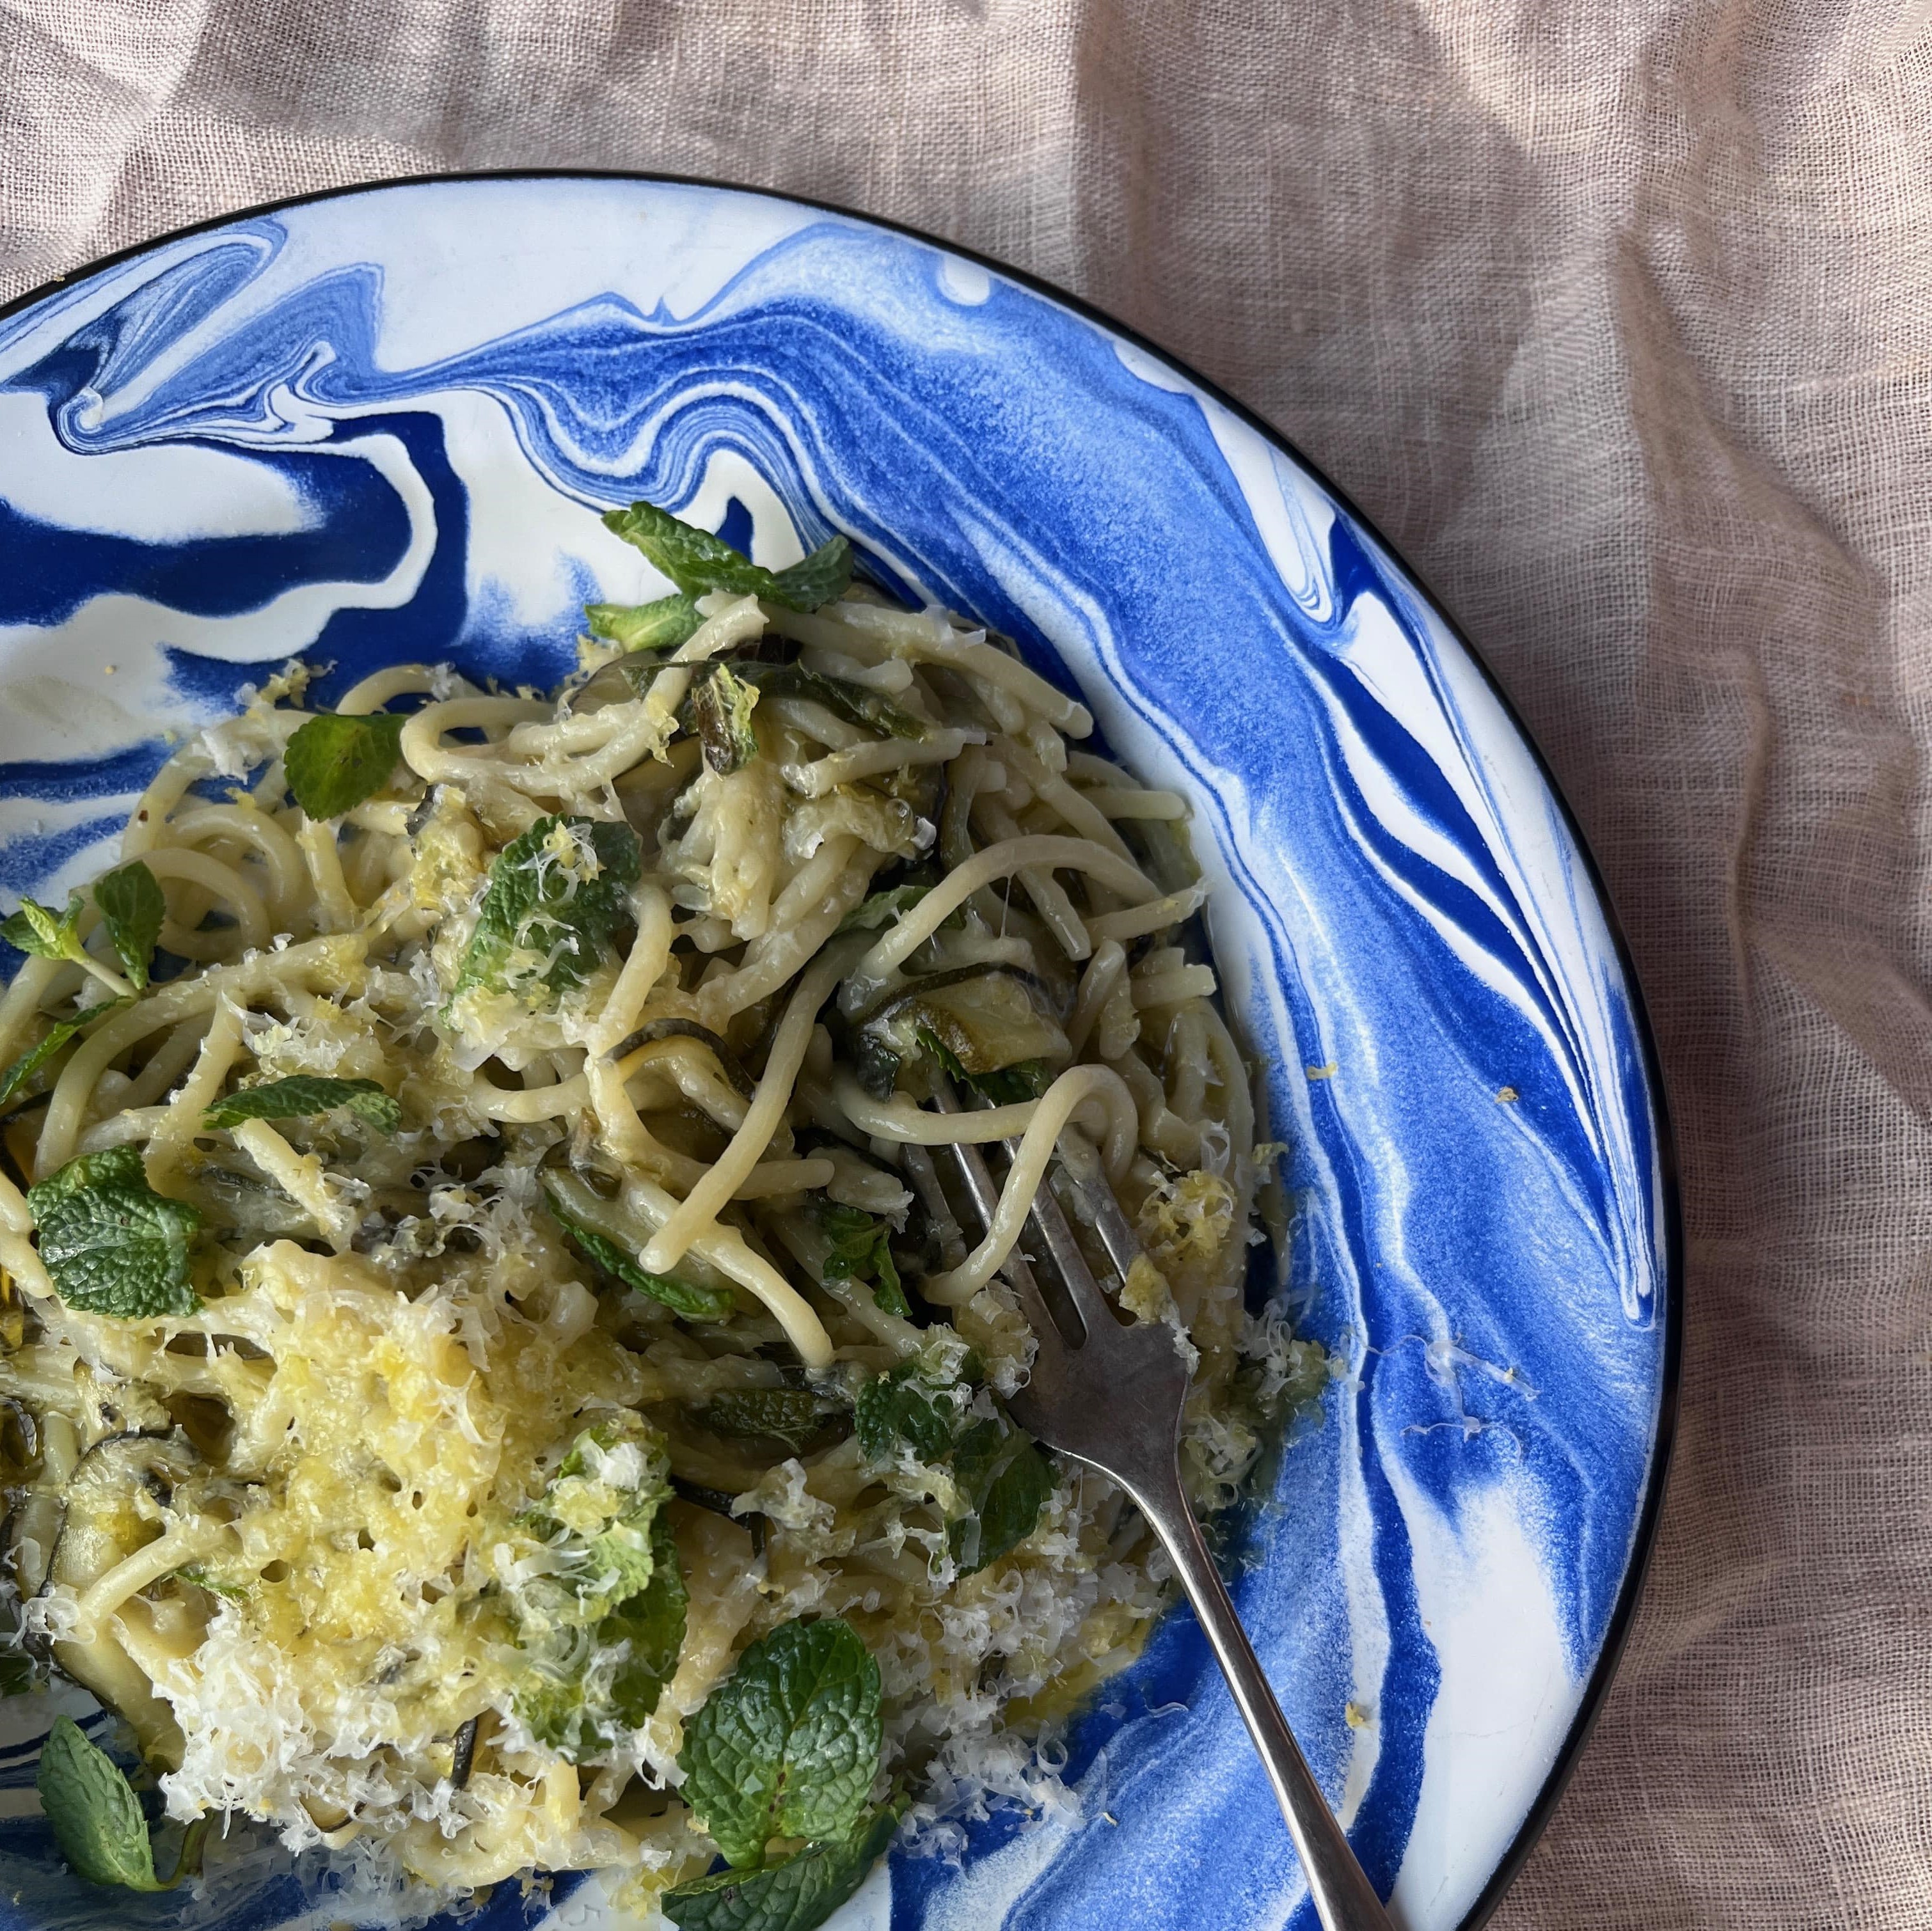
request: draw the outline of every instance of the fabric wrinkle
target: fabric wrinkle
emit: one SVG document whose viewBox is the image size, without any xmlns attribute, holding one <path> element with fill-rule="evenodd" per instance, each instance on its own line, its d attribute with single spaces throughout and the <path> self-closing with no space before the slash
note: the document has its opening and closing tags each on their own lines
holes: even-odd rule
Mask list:
<svg viewBox="0 0 1932 1931">
<path fill-rule="evenodd" d="M 0 297 L 166 229 L 284 195 L 404 174 L 528 165 L 686 172 L 824 198 L 923 228 L 1071 288 L 1220 382 L 1286 434 L 1359 503 L 1460 623 L 1529 724 L 1589 838 L 1635 958 L 1676 1117 L 1688 1241 L 1685 1379 L 1674 1476 L 1644 1601 L 1604 1711 L 1551 1825 L 1492 1922 L 1497 1931 L 1811 1931 L 1826 1923 L 1924 1931 L 1932 1837 L 1923 1741 L 1932 1711 L 1932 0 L 1589 0 L 1557 10 L 1504 0 L 1372 0 L 1327 13 L 1234 0 L 819 0 L 778 10 L 744 0 L 0 0 Z"/>
</svg>

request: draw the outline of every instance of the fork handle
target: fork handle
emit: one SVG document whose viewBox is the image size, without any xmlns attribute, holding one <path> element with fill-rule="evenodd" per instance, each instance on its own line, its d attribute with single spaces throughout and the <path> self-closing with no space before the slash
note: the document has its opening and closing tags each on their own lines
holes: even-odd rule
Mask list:
<svg viewBox="0 0 1932 1931">
<path fill-rule="evenodd" d="M 1159 1495 L 1136 1494 L 1135 1498 L 1167 1549 L 1266 1769 L 1305 1876 L 1316 1911 L 1325 1931 L 1394 1931 L 1394 1927 L 1301 1754 L 1176 1479 Z"/>
</svg>

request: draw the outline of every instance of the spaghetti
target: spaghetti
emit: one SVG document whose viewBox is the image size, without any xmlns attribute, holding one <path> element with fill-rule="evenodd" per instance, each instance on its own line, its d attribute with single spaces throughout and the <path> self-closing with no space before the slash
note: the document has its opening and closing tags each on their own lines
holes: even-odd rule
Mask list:
<svg viewBox="0 0 1932 1931">
<path fill-rule="evenodd" d="M 883 1672 L 887 1762 L 938 1816 L 971 1788 L 1025 1789 L 1029 1740 L 1133 1648 L 1162 1604 L 1144 1527 L 1109 1483 L 1024 1445 L 1000 1404 L 1025 1378 L 1030 1337 L 1001 1272 L 1060 1150 L 1083 1150 L 1140 1228 L 1151 1263 L 1115 1289 L 1197 1357 L 1185 1462 L 1203 1507 L 1229 1500 L 1285 1388 L 1319 1357 L 1243 1305 L 1248 1254 L 1270 1158 L 1192 919 L 1206 897 L 1179 829 L 1185 804 L 1084 750 L 1089 714 L 979 630 L 850 585 L 814 599 L 739 559 L 656 605 L 594 610 L 583 671 L 552 698 L 476 689 L 446 667 L 385 670 L 314 712 L 298 664 L 166 763 L 133 811 L 122 852 L 158 889 L 154 981 L 94 894 L 80 903 L 68 953 L 28 958 L 0 1001 L 0 1063 L 14 1059 L 0 1199 L 11 1574 L 20 1641 L 128 1719 L 176 1819 L 239 1813 L 302 1845 L 371 1843 L 430 1885 L 476 1888 L 533 1867 L 612 1870 L 638 1908 L 709 1861 L 713 1844 L 674 1792 L 686 1727 L 749 1642 L 800 1615 L 845 1618 Z M 681 1578 L 682 1624 L 647 1693 L 624 1701 L 644 1639 L 554 1612 L 557 1582 L 590 1534 L 559 1502 L 585 1454 L 640 1522 L 646 1465 L 664 1475 L 649 1543 Z M 935 1149 L 958 1140 L 1012 1144 L 993 1224 L 974 1222 Z M 1042 1471 L 1019 1521 L 958 1447 L 974 1432 Z M 942 1078 L 981 1104 L 946 1113 L 927 1103 Z M 86 1246 L 83 1211 L 112 1219 L 121 1245 Z"/>
</svg>

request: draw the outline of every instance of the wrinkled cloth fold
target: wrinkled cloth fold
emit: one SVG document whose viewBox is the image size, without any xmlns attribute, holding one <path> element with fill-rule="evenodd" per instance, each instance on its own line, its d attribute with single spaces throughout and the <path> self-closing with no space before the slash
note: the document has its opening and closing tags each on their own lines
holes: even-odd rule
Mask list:
<svg viewBox="0 0 1932 1931">
<path fill-rule="evenodd" d="M 1932 1924 L 1932 1029 L 1926 763 L 1932 699 L 1932 7 L 1849 0 L 1364 1 L 1336 10 L 1210 0 L 0 0 L 0 296 L 170 228 L 282 195 L 414 172 L 525 166 L 658 169 L 774 187 L 908 222 L 1066 285 L 1172 350 L 1277 424 L 1362 505 L 1460 620 L 1542 745 L 1600 859 L 1648 997 L 1676 1117 L 1688 1234 L 1688 1348 L 1677 1468 L 1648 1591 L 1616 1686 L 1555 1821 L 1495 1921 L 1508 1931 L 1796 1931 Z"/>
</svg>

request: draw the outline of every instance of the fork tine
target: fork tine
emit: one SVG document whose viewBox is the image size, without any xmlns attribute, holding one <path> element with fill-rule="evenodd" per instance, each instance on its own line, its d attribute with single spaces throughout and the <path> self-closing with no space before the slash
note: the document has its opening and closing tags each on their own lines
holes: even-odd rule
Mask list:
<svg viewBox="0 0 1932 1931">
<path fill-rule="evenodd" d="M 1024 1255 L 1016 1249 L 1002 1264 L 1000 1271 L 1014 1285 L 1024 1314 L 1038 1339 L 1042 1357 L 1050 1349 L 1063 1354 L 1066 1343 Z M 948 1146 L 984 1227 L 990 1227 L 998 1207 L 999 1191 L 976 1145 L 956 1141 Z M 939 1111 L 950 1113 L 961 1111 L 950 1083 L 942 1078 L 935 1084 L 934 1104 Z"/>
<path fill-rule="evenodd" d="M 1089 1342 L 1098 1340 L 1119 1323 L 1088 1264 L 1047 1178 L 1044 1178 L 1034 1198 L 1030 1213 L 1080 1318 Z"/>
<path fill-rule="evenodd" d="M 1064 1164 L 1091 1219 L 1099 1237 L 1124 1283 L 1133 1264 L 1143 1252 L 1138 1237 L 1101 1168 L 1097 1150 L 1080 1129 L 1070 1126 L 1061 1136 L 1059 1150 Z"/>
<path fill-rule="evenodd" d="M 1085 1341 L 1099 1341 L 1120 1326 L 1051 1188 L 1050 1180 L 1043 1180 L 1031 1203 L 1028 1217 L 1041 1237 Z M 1103 1241 L 1124 1279 L 1139 1247 L 1098 1166 L 1097 1156 L 1076 1129 L 1062 1135 L 1060 1150 L 1075 1183 L 1093 1211 Z M 977 1148 L 956 1142 L 954 1147 L 983 1222 L 989 1226 L 998 1204 L 998 1192 Z M 935 1085 L 934 1102 L 941 1112 L 958 1112 L 961 1104 L 949 1081 L 941 1078 Z M 1010 1276 L 1015 1264 L 1025 1270 L 1036 1299 L 1044 1303 L 1025 1259 L 1016 1249 L 1004 1266 Z M 1018 1140 L 1004 1142 L 1010 1157 L 1017 1153 Z"/>
</svg>

